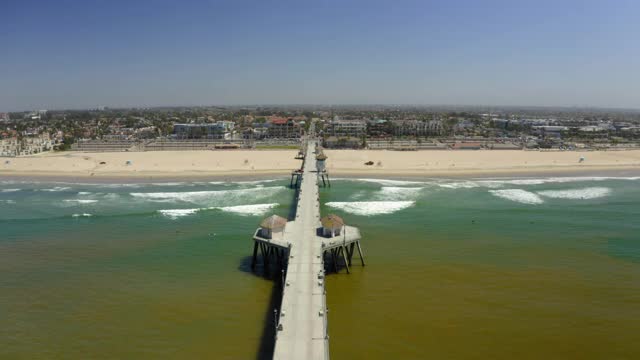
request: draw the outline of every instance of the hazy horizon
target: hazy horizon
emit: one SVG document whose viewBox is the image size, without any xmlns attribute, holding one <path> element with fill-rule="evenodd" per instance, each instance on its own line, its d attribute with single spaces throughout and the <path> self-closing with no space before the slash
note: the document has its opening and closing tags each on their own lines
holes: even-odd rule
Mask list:
<svg viewBox="0 0 640 360">
<path fill-rule="evenodd" d="M 616 112 L 639 112 L 640 108 L 610 107 L 584 106 L 557 106 L 535 105 L 504 105 L 456 104 L 402 104 L 382 103 L 360 104 L 355 103 L 351 104 L 347 103 L 341 104 L 323 104 L 291 103 L 273 104 L 265 103 L 261 104 L 239 103 L 234 104 L 168 104 L 143 106 L 139 105 L 123 106 L 115 106 L 105 105 L 81 107 L 36 108 L 12 109 L 7 110 L 0 109 L 0 112 L 8 112 L 12 113 L 29 112 L 42 110 L 53 111 L 95 111 L 103 107 L 105 111 L 120 110 L 170 109 L 187 108 L 263 108 L 315 108 L 319 109 L 326 108 L 353 108 L 368 107 L 393 108 L 395 107 L 407 109 L 415 108 L 436 109 L 460 110 L 491 111 L 499 111 L 508 109 L 529 110 L 588 111 L 605 112 L 609 111 Z"/>
<path fill-rule="evenodd" d="M 89 2 L 74 0 L 58 3 L 12 0 L 1 3 L 0 44 L 6 53 L 0 58 L 0 111 L 18 111 L 38 109 L 84 109 L 105 106 L 114 108 L 187 106 L 284 105 L 369 105 L 604 108 L 609 109 L 640 109 L 639 48 L 634 45 L 640 26 L 636 19 L 640 4 L 632 1 L 489 1 L 481 4 L 471 1 L 401 1 L 395 2 L 369 1 L 304 3 L 292 1 L 267 2 L 261 1 L 187 1 L 176 3 L 165 1 L 103 1 Z"/>
</svg>

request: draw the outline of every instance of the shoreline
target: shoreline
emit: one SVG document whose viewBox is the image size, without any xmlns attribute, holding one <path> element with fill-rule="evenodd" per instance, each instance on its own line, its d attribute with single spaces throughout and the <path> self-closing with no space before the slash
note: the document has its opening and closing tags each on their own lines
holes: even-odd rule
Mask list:
<svg viewBox="0 0 640 360">
<path fill-rule="evenodd" d="M 346 170 L 330 171 L 331 179 L 344 178 L 359 178 L 411 180 L 446 179 L 490 179 L 513 178 L 566 177 L 640 177 L 640 167 L 584 167 L 579 169 L 563 167 L 558 168 L 530 169 L 502 169 L 498 171 L 477 169 L 473 170 L 437 171 L 427 173 L 411 171 L 356 171 Z M 287 179 L 290 175 L 290 171 L 267 171 L 247 173 L 240 172 L 210 173 L 152 174 L 138 173 L 131 174 L 127 173 L 96 176 L 73 174 L 47 173 L 10 173 L 0 172 L 0 179 L 6 181 L 44 182 L 85 183 L 135 183 L 146 184 L 158 182 L 180 182 L 221 181 L 230 182 L 239 181 L 268 180 L 276 178 Z"/>
<path fill-rule="evenodd" d="M 301 161 L 295 159 L 296 150 L 241 150 L 225 152 L 198 151 L 121 153 L 57 153 L 5 159 L 0 164 L 0 179 L 32 181 L 111 182 L 149 182 L 221 180 L 228 181 L 260 179 L 279 177 L 288 178 L 292 171 L 300 167 Z M 327 169 L 331 177 L 410 178 L 474 178 L 552 176 L 640 176 L 640 149 L 621 152 L 539 152 L 504 150 L 452 151 L 433 151 L 403 152 L 379 150 L 325 150 L 328 157 Z M 366 166 L 364 162 L 371 162 L 375 165 Z"/>
</svg>

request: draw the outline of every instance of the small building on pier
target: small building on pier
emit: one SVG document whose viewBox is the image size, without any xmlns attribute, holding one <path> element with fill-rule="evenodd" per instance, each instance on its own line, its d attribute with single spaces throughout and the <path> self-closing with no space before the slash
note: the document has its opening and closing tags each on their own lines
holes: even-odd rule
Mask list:
<svg viewBox="0 0 640 360">
<path fill-rule="evenodd" d="M 319 173 L 325 172 L 326 171 L 325 162 L 327 158 L 327 156 L 323 153 L 325 152 L 320 151 L 316 157 L 316 169 L 318 172 Z"/>
<path fill-rule="evenodd" d="M 321 219 L 322 229 L 322 235 L 326 237 L 334 237 L 340 235 L 345 224 L 342 218 L 338 216 L 333 214 L 329 214 Z"/>
<path fill-rule="evenodd" d="M 264 219 L 260 224 L 260 236 L 266 239 L 272 239 L 274 235 L 282 234 L 287 223 L 286 219 L 280 216 L 274 214 Z"/>
</svg>

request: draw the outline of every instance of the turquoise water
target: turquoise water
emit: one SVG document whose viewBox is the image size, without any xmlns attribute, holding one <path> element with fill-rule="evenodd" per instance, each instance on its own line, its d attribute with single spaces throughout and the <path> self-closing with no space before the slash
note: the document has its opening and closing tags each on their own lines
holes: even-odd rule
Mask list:
<svg viewBox="0 0 640 360">
<path fill-rule="evenodd" d="M 354 266 L 351 273 L 330 274 L 327 283 L 332 358 L 638 358 L 640 351 L 637 335 L 640 331 L 640 205 L 640 177 L 541 177 L 524 179 L 434 179 L 414 180 L 338 179 L 321 192 L 322 212 L 340 214 L 349 225 L 360 226 L 367 267 Z M 273 212 L 287 217 L 294 196 L 285 178 L 261 181 L 136 184 L 91 184 L 9 181 L 0 182 L 0 318 L 0 358 L 203 358 L 242 359 L 268 356 L 271 345 L 271 310 L 277 299 L 273 280 L 248 270 L 252 232 L 263 217 Z"/>
</svg>

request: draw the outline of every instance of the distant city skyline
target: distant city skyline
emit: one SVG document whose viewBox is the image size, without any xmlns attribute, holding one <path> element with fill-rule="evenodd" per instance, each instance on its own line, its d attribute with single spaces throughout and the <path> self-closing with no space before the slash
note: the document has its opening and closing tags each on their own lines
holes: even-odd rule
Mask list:
<svg viewBox="0 0 640 360">
<path fill-rule="evenodd" d="M 7 0 L 0 4 L 3 20 L 0 24 L 0 112 L 45 109 L 83 109 L 100 107 L 137 107 L 266 104 L 370 105 L 379 104 L 583 107 L 640 109 L 640 49 L 637 45 L 639 2 L 626 0 L 602 1 L 458 1 L 230 1 L 67 1 Z"/>
</svg>

